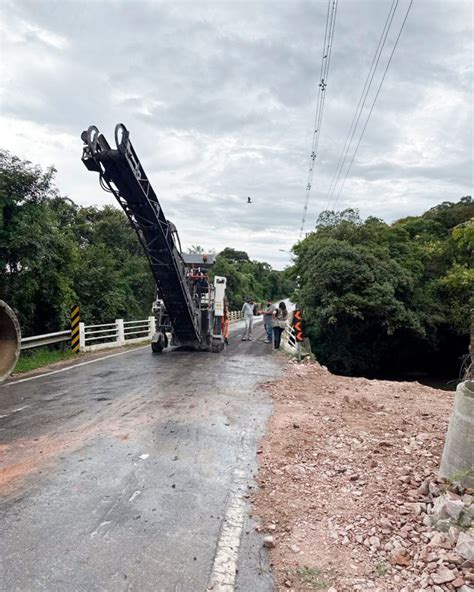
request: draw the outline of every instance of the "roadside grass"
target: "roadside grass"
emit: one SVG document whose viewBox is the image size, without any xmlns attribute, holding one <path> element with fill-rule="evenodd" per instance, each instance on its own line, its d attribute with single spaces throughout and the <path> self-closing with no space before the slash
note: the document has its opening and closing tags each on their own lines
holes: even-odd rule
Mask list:
<svg viewBox="0 0 474 592">
<path fill-rule="evenodd" d="M 24 373 L 48 365 L 52 363 L 71 358 L 76 355 L 70 350 L 53 350 L 45 348 L 36 348 L 29 351 L 27 350 L 22 352 L 16 366 L 15 365 L 14 373 Z"/>
<path fill-rule="evenodd" d="M 329 583 L 322 577 L 322 573 L 320 569 L 314 568 L 304 567 L 300 567 L 296 569 L 296 574 L 302 583 L 306 584 L 306 585 L 315 590 L 325 590 L 329 587 Z"/>
<path fill-rule="evenodd" d="M 49 349 L 45 347 L 26 350 L 22 352 L 13 372 L 15 374 L 19 374 L 31 371 L 51 364 L 57 362 L 74 358 L 78 359 L 88 354 L 81 353 L 75 354 L 69 349 L 59 350 Z M 127 349 L 131 349 L 141 347 L 150 343 L 149 338 L 142 341 L 122 346 Z M 104 355 L 116 348 L 106 348 L 102 351 Z"/>
<path fill-rule="evenodd" d="M 383 561 L 380 561 L 376 564 L 375 569 L 375 573 L 380 577 L 385 576 L 389 570 L 389 566 L 390 567 L 387 563 Z"/>
</svg>

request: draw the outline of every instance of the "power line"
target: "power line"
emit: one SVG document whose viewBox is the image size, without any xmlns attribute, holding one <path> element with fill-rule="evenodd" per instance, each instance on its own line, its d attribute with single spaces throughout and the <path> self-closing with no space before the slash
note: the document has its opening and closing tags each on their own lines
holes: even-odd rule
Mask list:
<svg viewBox="0 0 474 592">
<path fill-rule="evenodd" d="M 320 78 L 313 130 L 312 142 L 307 181 L 305 193 L 305 200 L 300 231 L 300 240 L 303 234 L 310 197 L 316 159 L 318 150 L 320 133 L 322 122 L 328 77 L 334 34 L 337 10 L 337 0 L 328 0 L 328 5 L 326 17 L 326 22 L 321 61 Z"/>
<path fill-rule="evenodd" d="M 369 93 L 380 58 L 386 42 L 387 38 L 395 13 L 397 9 L 399 0 L 393 0 L 388 14 L 376 49 L 355 111 L 353 117 L 344 145 L 343 149 L 339 157 L 335 173 L 329 187 L 326 197 L 326 204 L 323 209 L 327 209 L 338 183 L 343 168 L 345 163 L 363 110 Z"/>
<path fill-rule="evenodd" d="M 406 22 L 414 0 L 410 0 L 409 4 L 396 39 L 391 52 L 374 98 L 358 141 L 350 162 L 341 185 L 339 191 L 333 204 L 333 208 L 335 208 L 343 189 L 351 169 L 357 153 L 363 138 L 379 95 L 391 62 L 399 41 Z"/>
</svg>

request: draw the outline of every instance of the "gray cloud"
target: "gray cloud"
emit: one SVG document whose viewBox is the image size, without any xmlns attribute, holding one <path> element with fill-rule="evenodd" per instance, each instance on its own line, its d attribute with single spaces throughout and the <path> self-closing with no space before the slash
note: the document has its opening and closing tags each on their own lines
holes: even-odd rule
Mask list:
<svg viewBox="0 0 474 592">
<path fill-rule="evenodd" d="M 177 223 L 183 241 L 218 249 L 230 245 L 281 267 L 290 259 L 277 249 L 289 249 L 298 236 L 303 204 L 327 2 L 158 2 L 107 0 L 32 1 L 12 0 L 1 3 L 2 53 L 1 114 L 2 146 L 45 166 L 56 164 L 60 189 L 79 203 L 109 203 L 110 198 L 99 191 L 96 179 L 81 166 L 81 129 L 94 122 L 110 137 L 116 122 L 123 121 L 131 131 L 133 141 L 169 217 Z M 472 7 L 471 2 L 416 0 L 360 150 L 337 207 L 360 207 L 362 215 L 376 215 L 390 221 L 402 216 L 419 213 L 440 201 L 454 200 L 472 189 L 472 126 L 471 87 Z M 311 227 L 322 207 L 390 4 L 389 0 L 348 2 L 340 0 L 322 131 L 307 227 Z M 402 0 L 390 38 L 394 37 L 409 0 Z M 251 207 L 245 204 L 248 194 L 254 199 Z"/>
</svg>

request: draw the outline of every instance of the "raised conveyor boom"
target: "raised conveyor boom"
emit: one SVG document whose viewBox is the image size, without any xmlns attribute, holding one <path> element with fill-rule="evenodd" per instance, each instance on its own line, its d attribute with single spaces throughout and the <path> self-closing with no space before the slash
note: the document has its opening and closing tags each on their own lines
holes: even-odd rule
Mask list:
<svg viewBox="0 0 474 592">
<path fill-rule="evenodd" d="M 199 316 L 195 311 L 193 299 L 187 284 L 185 266 L 181 255 L 174 242 L 175 228 L 165 217 L 157 197 L 129 139 L 129 133 L 123 124 L 117 124 L 115 131 L 116 149 L 112 149 L 105 138 L 96 127 L 92 126 L 81 135 L 84 145 L 82 160 L 88 169 L 99 173 L 101 186 L 114 194 L 136 231 L 147 255 L 157 286 L 159 294 L 165 305 L 175 334 L 183 341 L 194 342 L 199 345 L 203 342 Z"/>
</svg>

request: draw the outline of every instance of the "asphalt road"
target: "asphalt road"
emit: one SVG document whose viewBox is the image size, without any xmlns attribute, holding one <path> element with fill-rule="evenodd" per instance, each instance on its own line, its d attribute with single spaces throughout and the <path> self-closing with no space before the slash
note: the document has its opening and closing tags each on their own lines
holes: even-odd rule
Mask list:
<svg viewBox="0 0 474 592">
<path fill-rule="evenodd" d="M 208 590 L 257 592 L 272 590 L 272 581 L 260 540 L 249 518 L 246 498 L 256 467 L 256 448 L 270 410 L 270 399 L 257 385 L 278 375 L 282 361 L 262 342 L 263 328 L 258 323 L 253 342 L 240 342 L 238 325 L 232 329 L 230 346 L 221 354 L 174 351 L 154 356 L 148 347 L 28 381 L 11 381 L 0 388 L 0 590 L 6 592 L 73 591 L 130 592 L 196 592 Z"/>
</svg>

